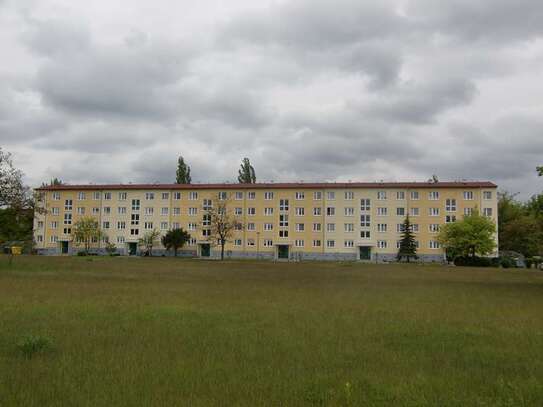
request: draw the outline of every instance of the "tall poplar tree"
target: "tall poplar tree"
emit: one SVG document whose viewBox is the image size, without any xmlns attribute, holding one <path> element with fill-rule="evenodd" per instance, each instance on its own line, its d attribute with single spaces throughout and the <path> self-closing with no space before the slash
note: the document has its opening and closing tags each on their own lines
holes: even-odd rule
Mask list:
<svg viewBox="0 0 543 407">
<path fill-rule="evenodd" d="M 178 164 L 176 174 L 176 183 L 179 184 L 191 184 L 191 172 L 190 168 L 184 161 L 183 157 L 179 156 L 178 160 Z"/>
<path fill-rule="evenodd" d="M 241 163 L 241 167 L 238 172 L 238 183 L 252 184 L 256 183 L 256 177 L 254 168 L 250 163 L 250 162 L 249 158 L 244 158 Z"/>
</svg>

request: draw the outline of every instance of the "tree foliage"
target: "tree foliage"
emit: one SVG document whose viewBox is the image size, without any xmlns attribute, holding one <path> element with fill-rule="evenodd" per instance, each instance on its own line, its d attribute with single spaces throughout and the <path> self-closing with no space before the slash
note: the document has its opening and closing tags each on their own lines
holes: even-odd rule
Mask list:
<svg viewBox="0 0 543 407">
<path fill-rule="evenodd" d="M 75 245 L 83 245 L 84 251 L 88 254 L 93 243 L 99 241 L 103 237 L 103 233 L 100 228 L 99 222 L 95 218 L 91 217 L 82 217 L 74 224 L 72 233 L 75 240 Z"/>
<path fill-rule="evenodd" d="M 537 167 L 536 168 L 536 169 L 538 173 L 539 176 L 543 176 L 543 166 L 539 166 Z"/>
<path fill-rule="evenodd" d="M 250 162 L 249 158 L 244 158 L 242 161 L 241 166 L 238 172 L 238 182 L 240 183 L 251 184 L 256 183 L 256 176 L 254 168 L 250 163 Z"/>
<path fill-rule="evenodd" d="M 191 171 L 190 166 L 189 166 L 184 162 L 184 158 L 181 156 L 179 156 L 176 174 L 176 183 L 179 184 L 191 184 L 192 179 L 191 178 Z"/>
<path fill-rule="evenodd" d="M 158 240 L 160 236 L 160 232 L 158 230 L 154 229 L 144 233 L 144 234 L 138 241 L 139 245 L 143 247 L 144 247 L 145 253 L 146 255 L 151 256 L 152 256 L 152 251 L 153 247 Z"/>
<path fill-rule="evenodd" d="M 496 246 L 494 238 L 496 227 L 492 220 L 479 214 L 478 211 L 474 211 L 471 215 L 465 216 L 462 220 L 444 225 L 441 229 L 438 239 L 440 243 L 451 257 L 462 256 L 474 257 L 478 255 L 483 256 L 491 254 Z"/>
<path fill-rule="evenodd" d="M 56 177 L 54 178 L 52 178 L 49 183 L 45 183 L 45 182 L 42 183 L 42 187 L 53 186 L 63 185 L 64 184 L 61 179 L 60 179 Z"/>
<path fill-rule="evenodd" d="M 177 252 L 189 241 L 191 237 L 189 233 L 181 228 L 176 229 L 171 229 L 163 236 L 161 241 L 163 246 L 168 250 L 173 249 L 174 251 L 174 256 L 177 256 Z"/>
<path fill-rule="evenodd" d="M 417 259 L 417 248 L 415 238 L 413 234 L 412 227 L 408 215 L 404 220 L 402 228 L 403 228 L 401 241 L 400 242 L 400 247 L 397 256 L 397 260 L 400 261 L 405 258 L 407 262 L 410 262 L 410 259 Z"/>
<path fill-rule="evenodd" d="M 25 208 L 29 207 L 31 195 L 30 197 L 29 188 L 24 185 L 23 180 L 23 173 L 14 167 L 10 153 L 3 151 L 0 146 L 0 208 L 6 207 L 17 208 Z"/>
<path fill-rule="evenodd" d="M 240 229 L 244 227 L 229 210 L 229 199 L 223 199 L 218 195 L 215 200 L 215 204 L 206 209 L 205 215 L 210 224 L 209 228 L 210 234 L 207 239 L 209 241 L 213 243 L 218 242 L 221 248 L 221 260 L 224 259 L 224 252 L 225 244 L 230 241 L 236 229 Z"/>
</svg>

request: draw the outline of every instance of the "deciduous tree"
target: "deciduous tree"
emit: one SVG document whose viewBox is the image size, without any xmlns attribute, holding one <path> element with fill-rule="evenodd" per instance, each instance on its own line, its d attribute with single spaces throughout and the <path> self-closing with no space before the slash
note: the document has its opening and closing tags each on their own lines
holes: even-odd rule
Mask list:
<svg viewBox="0 0 543 407">
<path fill-rule="evenodd" d="M 241 163 L 241 167 L 238 172 L 238 182 L 241 183 L 249 184 L 256 183 L 256 177 L 254 168 L 250 163 L 250 162 L 249 158 L 244 158 Z"/>
<path fill-rule="evenodd" d="M 181 156 L 179 156 L 176 174 L 176 183 L 179 184 L 191 184 L 191 170 L 189 166 L 184 162 L 184 158 Z"/>
<path fill-rule="evenodd" d="M 89 253 L 91 247 L 93 242 L 96 242 L 103 237 L 103 233 L 100 228 L 99 222 L 95 218 L 91 217 L 83 217 L 74 223 L 73 230 L 73 237 L 75 240 L 76 245 L 83 245 L 85 253 Z"/>
<path fill-rule="evenodd" d="M 176 258 L 178 250 L 182 248 L 191 238 L 190 234 L 181 228 L 176 229 L 172 229 L 167 232 L 162 238 L 162 244 L 167 250 L 174 249 L 174 255 Z"/>
<path fill-rule="evenodd" d="M 138 241 L 139 245 L 144 247 L 146 255 L 151 256 L 152 256 L 152 251 L 153 247 L 158 240 L 160 236 L 160 232 L 158 230 L 154 229 L 153 230 L 147 231 Z"/>
<path fill-rule="evenodd" d="M 224 260 L 224 252 L 225 244 L 230 241 L 236 229 L 242 229 L 243 227 L 242 223 L 229 211 L 229 199 L 218 195 L 213 205 L 206 209 L 205 214 L 209 223 L 209 229 L 210 231 L 207 240 L 213 243 L 218 242 L 221 248 L 221 260 Z"/>
</svg>

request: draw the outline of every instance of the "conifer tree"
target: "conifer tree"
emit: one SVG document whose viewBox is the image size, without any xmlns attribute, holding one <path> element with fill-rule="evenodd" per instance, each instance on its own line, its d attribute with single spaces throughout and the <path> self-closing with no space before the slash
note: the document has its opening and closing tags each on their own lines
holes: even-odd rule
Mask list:
<svg viewBox="0 0 543 407">
<path fill-rule="evenodd" d="M 408 216 L 404 219 L 403 225 L 402 238 L 400 242 L 400 247 L 397 256 L 397 260 L 401 261 L 404 257 L 408 263 L 411 258 L 416 259 L 418 258 L 416 251 L 417 251 L 416 242 L 413 233 L 411 224 Z"/>
</svg>

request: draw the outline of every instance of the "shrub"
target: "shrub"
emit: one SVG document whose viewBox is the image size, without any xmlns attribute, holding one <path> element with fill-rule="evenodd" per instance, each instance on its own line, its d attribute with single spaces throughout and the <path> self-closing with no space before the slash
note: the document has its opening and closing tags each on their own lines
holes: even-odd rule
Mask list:
<svg viewBox="0 0 543 407">
<path fill-rule="evenodd" d="M 78 251 L 77 254 L 77 256 L 87 256 L 87 253 L 84 251 Z"/>
<path fill-rule="evenodd" d="M 516 260 L 510 257 L 501 257 L 500 259 L 500 263 L 501 267 L 506 268 L 516 268 L 517 265 Z"/>
<path fill-rule="evenodd" d="M 454 264 L 457 266 L 485 267 L 496 266 L 495 262 L 492 258 L 482 257 L 474 256 L 476 257 L 466 256 L 459 256 L 454 259 Z"/>
<path fill-rule="evenodd" d="M 19 350 L 27 359 L 31 359 L 35 355 L 38 353 L 43 352 L 51 348 L 51 341 L 48 337 L 36 335 L 30 335 L 25 337 L 19 342 L 17 346 Z"/>
</svg>

